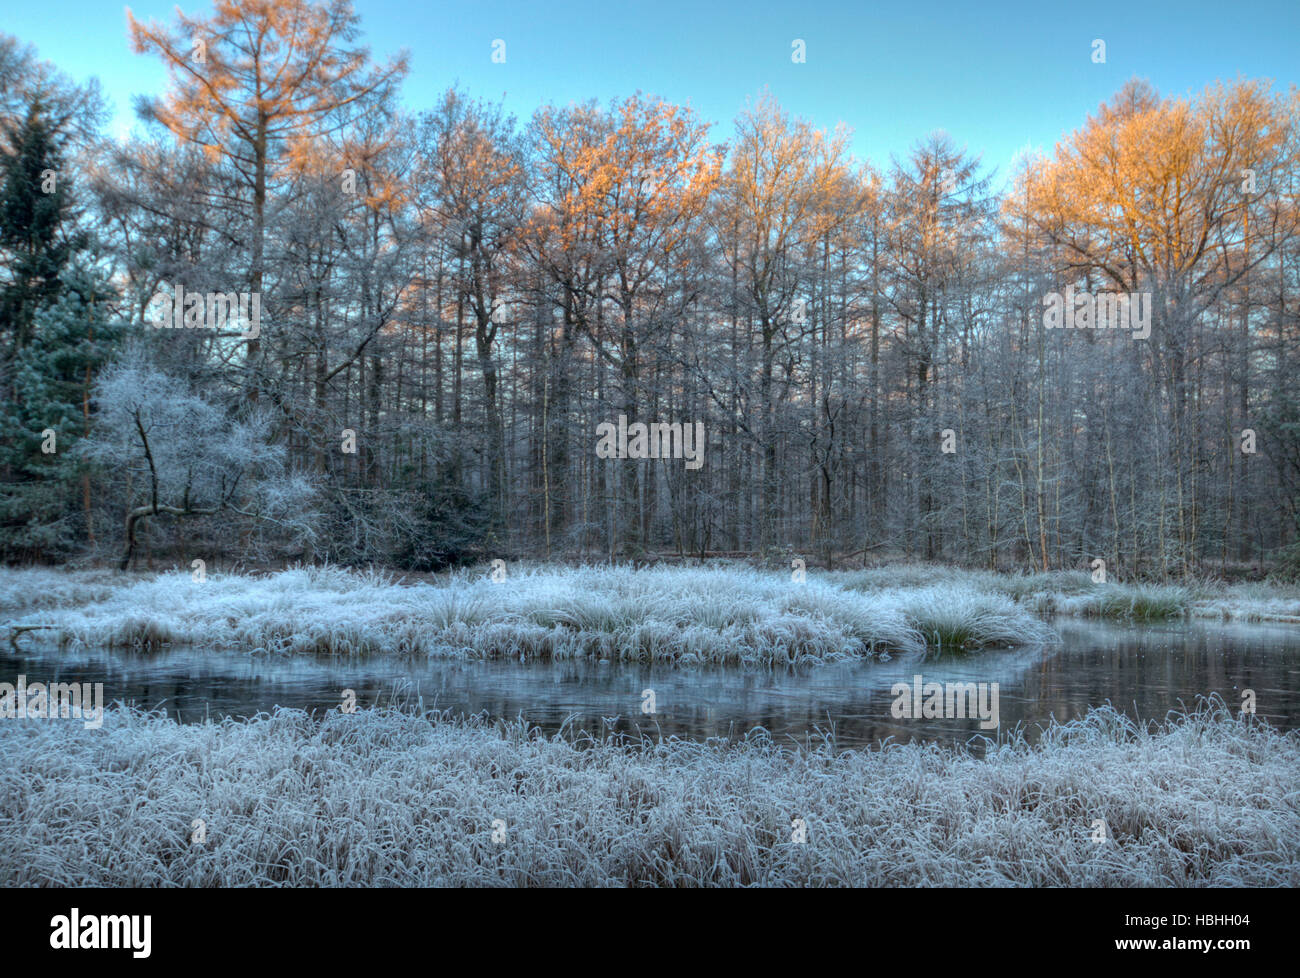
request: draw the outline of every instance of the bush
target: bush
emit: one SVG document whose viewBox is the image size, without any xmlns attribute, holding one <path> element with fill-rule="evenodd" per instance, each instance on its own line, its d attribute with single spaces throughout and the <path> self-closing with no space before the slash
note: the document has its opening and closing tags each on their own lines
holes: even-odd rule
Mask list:
<svg viewBox="0 0 1300 978">
<path fill-rule="evenodd" d="M 330 542 L 326 555 L 334 562 L 353 567 L 379 564 L 401 570 L 435 572 L 480 561 L 486 556 L 490 535 L 490 520 L 484 500 L 462 487 L 444 479 L 418 490 L 335 490 L 325 536 Z"/>
</svg>

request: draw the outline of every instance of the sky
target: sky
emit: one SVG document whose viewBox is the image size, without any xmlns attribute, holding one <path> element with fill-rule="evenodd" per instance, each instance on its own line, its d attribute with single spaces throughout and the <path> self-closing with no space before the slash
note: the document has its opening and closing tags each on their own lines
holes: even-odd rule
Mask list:
<svg viewBox="0 0 1300 978">
<path fill-rule="evenodd" d="M 454 82 L 475 96 L 504 100 L 506 109 L 525 120 L 539 104 L 608 99 L 640 91 L 691 105 L 726 141 L 736 115 L 765 87 L 790 111 L 828 129 L 841 122 L 852 129 L 854 154 L 882 166 L 934 130 L 944 130 L 1004 180 L 1021 150 L 1048 151 L 1132 76 L 1147 78 L 1161 93 L 1185 95 L 1217 79 L 1269 78 L 1283 91 L 1300 82 L 1300 0 L 1257 0 L 1248 4 L 1206 0 L 1092 0 L 1083 3 L 1060 0 L 905 0 L 886 4 L 868 0 L 747 0 L 601 0 L 354 0 L 366 44 L 380 61 L 405 47 L 412 63 L 402 96 L 410 109 L 429 107 Z M 97 77 L 116 112 L 112 131 L 120 137 L 137 124 L 131 108 L 133 94 L 163 92 L 167 76 L 156 58 L 131 54 L 126 39 L 126 5 L 114 0 L 0 0 L 0 31 L 15 35 L 75 78 Z M 138 18 L 171 20 L 175 4 L 166 0 L 135 0 L 129 5 Z M 179 6 L 190 14 L 211 12 L 210 0 L 182 0 Z M 794 40 L 805 42 L 806 62 L 792 62 Z M 1093 61 L 1094 40 L 1105 41 L 1105 64 Z M 493 41 L 504 41 L 505 63 L 492 61 Z"/>
</svg>

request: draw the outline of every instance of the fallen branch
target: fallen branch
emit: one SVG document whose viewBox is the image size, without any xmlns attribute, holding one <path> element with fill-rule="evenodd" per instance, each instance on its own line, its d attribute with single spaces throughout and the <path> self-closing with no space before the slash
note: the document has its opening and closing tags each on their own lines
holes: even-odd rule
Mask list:
<svg viewBox="0 0 1300 978">
<path fill-rule="evenodd" d="M 21 624 L 11 623 L 6 626 L 10 631 L 9 638 L 10 644 L 18 652 L 17 638 L 23 633 L 29 631 L 51 629 L 55 629 L 59 626 L 44 624 Z"/>
</svg>

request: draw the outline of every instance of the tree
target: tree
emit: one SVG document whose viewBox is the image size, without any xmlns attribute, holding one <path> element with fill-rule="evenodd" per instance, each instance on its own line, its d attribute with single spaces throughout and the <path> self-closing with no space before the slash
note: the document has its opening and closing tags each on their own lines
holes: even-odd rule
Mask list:
<svg viewBox="0 0 1300 978">
<path fill-rule="evenodd" d="M 80 439 L 88 432 L 90 381 L 119 345 L 123 331 L 109 309 L 110 291 L 84 274 L 66 275 L 70 285 L 53 304 L 42 305 L 35 313 L 31 338 L 11 363 L 13 395 L 4 402 L 0 422 L 11 435 L 0 449 L 0 553 L 7 559 L 48 559 L 66 556 L 76 551 L 79 528 L 94 542 L 89 474 L 78 451 Z"/>
<path fill-rule="evenodd" d="M 343 129 L 376 101 L 384 101 L 408 68 L 404 55 L 379 68 L 370 67 L 368 49 L 348 46 L 359 35 L 358 21 L 348 0 L 317 4 L 304 0 L 216 0 L 214 16 L 204 20 L 179 13 L 172 30 L 156 23 L 140 24 L 128 9 L 128 22 L 135 53 L 156 53 L 167 67 L 173 88 L 164 99 L 141 102 L 142 113 L 161 122 L 181 140 L 201 145 L 210 155 L 230 161 L 250 197 L 251 218 L 248 277 L 251 293 L 263 292 L 266 206 L 277 163 L 307 151 L 312 141 Z M 248 363 L 257 370 L 261 339 L 249 338 L 247 348 Z M 256 400 L 260 385 L 254 380 L 249 397 Z"/>
<path fill-rule="evenodd" d="M 1145 82 L 1131 81 L 1055 151 L 1054 159 L 1029 176 L 1026 198 L 1030 220 L 1060 248 L 1062 277 L 1087 278 L 1124 293 L 1152 293 L 1153 316 L 1150 355 L 1155 376 L 1170 400 L 1170 533 L 1161 534 L 1158 561 L 1162 573 L 1185 569 L 1200 556 L 1202 546 L 1198 482 L 1209 465 L 1193 432 L 1192 400 L 1200 385 L 1194 374 L 1202 363 L 1202 317 L 1300 231 L 1300 211 L 1287 198 L 1285 176 L 1294 172 L 1297 162 L 1295 102 L 1271 94 L 1262 82 L 1210 86 L 1197 98 L 1162 98 Z M 1163 508 L 1157 516 L 1163 528 L 1166 517 Z"/>
<path fill-rule="evenodd" d="M 490 488 L 495 522 L 500 526 L 508 509 L 503 426 L 498 395 L 499 371 L 494 346 L 500 324 L 508 320 L 506 293 L 512 260 L 518 248 L 527 217 L 523 148 L 516 134 L 514 120 L 497 107 L 469 100 L 453 88 L 423 121 L 427 206 L 454 261 L 452 276 L 459 303 L 467 306 L 473 318 L 475 350 L 483 378 Z"/>
<path fill-rule="evenodd" d="M 574 256 L 550 266 L 562 272 L 560 281 L 568 293 L 578 284 L 590 292 L 578 298 L 566 294 L 566 307 L 601 358 L 615 370 L 620 412 L 633 424 L 649 394 L 643 387 L 645 374 L 653 374 L 658 343 L 696 297 L 675 289 L 720 173 L 720 151 L 707 142 L 708 128 L 688 109 L 638 95 L 614 103 L 604 116 L 589 107 L 559 113 L 544 109 L 534 122 L 551 170 L 563 179 L 542 186 L 555 194 L 545 201 L 543 235 Z M 645 546 L 653 493 L 640 465 L 618 469 L 623 548 Z"/>
<path fill-rule="evenodd" d="M 93 543 L 89 475 L 76 463 L 75 444 L 88 425 L 88 394 L 93 372 L 107 358 L 120 334 L 108 307 L 114 297 L 85 251 L 90 243 L 73 206 L 72 180 L 65 168 L 64 153 L 74 149 L 77 111 L 92 111 L 69 86 L 49 82 L 44 68 L 35 71 L 41 83 L 27 94 L 25 111 L 0 121 L 4 139 L 0 149 L 0 251 L 4 269 L 0 279 L 0 416 L 9 435 L 0 451 L 0 552 L 7 558 L 47 559 L 68 554 L 73 546 L 77 510 L 76 485 L 80 479 L 85 532 Z"/>
<path fill-rule="evenodd" d="M 807 270 L 799 266 L 811 245 L 841 222 L 851 220 L 861 206 L 859 200 L 840 201 L 836 195 L 848 182 L 847 133 L 840 131 L 830 138 L 803 120 L 791 119 L 770 94 L 765 94 L 736 120 L 738 135 L 730 151 L 730 164 L 720 189 L 720 210 L 714 222 L 723 253 L 738 282 L 734 315 L 754 324 L 758 342 L 758 427 L 750 432 L 760 446 L 762 467 L 759 479 L 761 498 L 760 546 L 773 543 L 773 521 L 777 514 L 777 448 L 776 364 L 779 358 L 799 345 L 807 330 L 809 302 Z"/>
<path fill-rule="evenodd" d="M 93 391 L 97 414 L 94 434 L 85 442 L 85 456 L 101 464 L 112 464 L 128 476 L 124 525 L 125 550 L 119 566 L 125 571 L 135 554 L 139 529 L 152 517 L 198 518 L 226 512 L 277 526 L 291 547 L 314 537 L 317 515 L 311 505 L 316 490 L 308 481 L 290 470 L 283 447 L 271 443 L 269 415 L 256 411 L 239 420 L 203 396 L 192 392 L 187 382 L 153 368 L 137 348 L 101 374 Z"/>
<path fill-rule="evenodd" d="M 74 250 L 85 247 L 85 237 L 69 224 L 68 178 L 62 171 L 62 158 L 56 133 L 49 127 L 41 101 L 33 100 L 20 124 L 5 127 L 5 152 L 0 158 L 0 250 L 3 254 L 6 273 L 0 289 L 0 321 L 7 334 L 6 359 L 19 353 L 30 341 L 36 309 L 53 301 L 63 289 L 62 275 Z"/>
</svg>

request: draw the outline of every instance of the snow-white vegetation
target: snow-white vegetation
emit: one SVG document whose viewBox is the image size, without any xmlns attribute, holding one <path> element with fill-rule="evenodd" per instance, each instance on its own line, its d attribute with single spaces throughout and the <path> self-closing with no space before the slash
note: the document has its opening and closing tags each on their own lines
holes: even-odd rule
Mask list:
<svg viewBox="0 0 1300 978">
<path fill-rule="evenodd" d="M 1300 622 L 1300 586 L 1272 581 L 1230 584 L 1208 581 L 1167 584 L 1111 580 L 1096 584 L 1087 571 L 1060 571 L 1033 573 L 1003 573 L 924 564 L 890 564 L 865 570 L 833 572 L 826 577 L 846 588 L 869 593 L 934 586 L 962 587 L 984 595 L 1003 595 L 1038 614 L 1101 617 L 1143 621 L 1188 617 L 1249 621 L 1277 620 Z"/>
<path fill-rule="evenodd" d="M 66 573 L 36 569 L 0 571 L 2 602 L 28 621 L 54 625 L 58 641 L 104 646 L 195 644 L 264 652 L 381 653 L 546 659 L 586 656 L 603 659 L 697 663 L 789 664 L 953 645 L 1024 644 L 1051 639 L 1050 629 L 1001 595 L 980 595 L 958 585 L 867 595 L 812 576 L 804 582 L 738 565 L 708 568 L 514 568 L 498 583 L 486 575 L 460 574 L 438 583 L 403 584 L 383 575 L 330 568 L 295 569 L 262 577 L 210 574 L 200 583 L 184 572 L 129 578 L 107 598 L 98 592 L 100 578 L 87 575 L 83 590 L 68 584 Z M 61 598 L 44 604 L 30 596 L 48 591 Z"/>
<path fill-rule="evenodd" d="M 513 567 L 499 583 L 482 573 L 460 573 L 437 581 L 408 583 L 389 575 L 327 567 L 299 568 L 261 576 L 214 573 L 197 582 L 189 572 L 134 575 L 38 568 L 0 569 L 0 618 L 7 622 L 56 626 L 48 633 L 61 642 L 103 646 L 202 645 L 256 652 L 371 653 L 530 659 L 589 657 L 613 660 L 766 665 L 824 661 L 922 649 L 958 650 L 1043 643 L 1055 637 L 1042 618 L 1056 613 L 1147 620 L 1191 615 L 1223 619 L 1300 621 L 1300 589 L 1274 584 L 1229 585 L 1093 584 L 1085 572 L 1019 575 L 902 564 L 859 571 L 809 572 L 805 581 L 739 564 L 707 567 Z"/>
<path fill-rule="evenodd" d="M 0 567 L 0 622 L 8 622 L 26 616 L 35 620 L 44 609 L 62 609 L 107 601 L 141 579 L 138 575 L 130 575 L 105 569 L 87 570 L 59 570 L 42 567 Z"/>
<path fill-rule="evenodd" d="M 100 463 L 126 467 L 139 487 L 148 487 L 143 500 L 125 510 L 127 549 L 122 565 L 125 570 L 134 551 L 137 525 L 162 513 L 180 519 L 214 515 L 226 511 L 281 527 L 298 545 L 314 538 L 318 515 L 313 509 L 315 489 L 304 477 L 288 469 L 284 446 L 273 442 L 271 416 L 263 409 L 236 420 L 219 404 L 190 390 L 185 380 L 151 366 L 140 349 L 133 349 L 120 361 L 105 369 L 94 387 L 98 413 L 94 433 L 80 445 L 85 456 Z"/>
<path fill-rule="evenodd" d="M 1300 883 L 1300 736 L 1235 718 L 1218 701 L 1147 732 L 1108 707 L 1049 730 L 1036 745 L 1018 739 L 980 759 L 962 749 L 890 743 L 876 750 L 839 752 L 829 743 L 791 750 L 759 734 L 737 743 L 572 741 L 507 724 L 445 719 L 393 707 L 314 719 L 285 709 L 247 721 L 182 725 L 160 715 L 113 709 L 99 732 L 75 724 L 0 722 L 0 884 L 65 886 L 254 885 L 557 885 L 1294 886 Z M 194 841 L 196 819 L 203 821 L 203 842 Z"/>
</svg>

